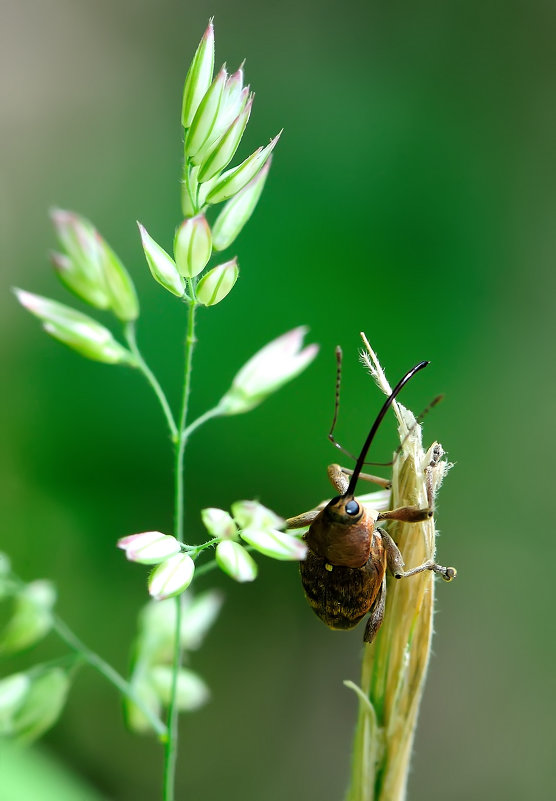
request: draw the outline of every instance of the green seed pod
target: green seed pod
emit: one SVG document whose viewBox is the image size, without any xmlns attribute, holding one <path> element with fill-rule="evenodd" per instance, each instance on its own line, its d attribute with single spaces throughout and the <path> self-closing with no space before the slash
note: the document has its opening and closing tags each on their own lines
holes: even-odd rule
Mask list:
<svg viewBox="0 0 556 801">
<path fill-rule="evenodd" d="M 174 243 L 174 253 L 176 266 L 181 275 L 191 278 L 198 275 L 203 270 L 210 258 L 212 251 L 212 241 L 210 228 L 204 215 L 200 214 L 192 218 L 186 219 L 177 230 Z"/>
<path fill-rule="evenodd" d="M 168 558 L 157 566 L 152 572 L 149 577 L 148 584 L 149 594 L 156 600 L 162 600 L 180 594 L 188 587 L 192 580 L 195 568 L 195 564 L 189 555 L 182 553 L 178 553 Z"/>
<path fill-rule="evenodd" d="M 86 302 L 98 308 L 107 309 L 110 305 L 110 298 L 102 268 L 102 262 L 94 226 L 86 219 L 72 212 L 60 209 L 53 209 L 50 216 L 64 254 L 56 253 L 52 255 L 52 261 L 55 272 L 63 284 L 72 292 Z"/>
<path fill-rule="evenodd" d="M 281 134 L 279 134 L 264 148 L 260 148 L 256 151 L 237 167 L 233 168 L 222 174 L 218 180 L 211 188 L 207 195 L 206 200 L 207 203 L 214 204 L 224 201 L 235 195 L 245 187 L 260 171 L 270 156 L 279 139 Z"/>
<path fill-rule="evenodd" d="M 298 327 L 273 340 L 255 354 L 237 373 L 230 388 L 221 400 L 219 406 L 224 414 L 235 414 L 247 412 L 254 408 L 270 394 L 302 372 L 315 357 L 318 351 L 318 345 L 310 345 L 302 349 L 303 338 L 307 330 L 305 327 Z"/>
<path fill-rule="evenodd" d="M 111 309 L 120 320 L 126 322 L 135 320 L 139 314 L 139 303 L 134 285 L 128 273 L 119 258 L 102 237 L 97 232 L 97 238 L 101 255 L 103 271 L 105 278 Z"/>
<path fill-rule="evenodd" d="M 56 598 L 56 592 L 52 583 L 46 580 L 37 580 L 25 585 L 16 595 L 13 614 L 0 636 L 0 653 L 5 654 L 16 653 L 33 645 L 45 637 L 52 627 L 53 620 L 52 611 Z"/>
<path fill-rule="evenodd" d="M 251 98 L 223 135 L 212 148 L 208 154 L 201 167 L 199 174 L 199 181 L 201 182 L 209 180 L 218 174 L 227 166 L 234 156 L 243 136 L 252 108 L 252 98 Z"/>
<path fill-rule="evenodd" d="M 212 269 L 201 278 L 197 287 L 196 293 L 198 301 L 206 306 L 211 306 L 215 305 L 225 298 L 232 289 L 237 279 L 239 272 L 236 258 L 235 258 Z"/>
<path fill-rule="evenodd" d="M 54 338 L 62 342 L 82 355 L 93 360 L 112 364 L 121 363 L 135 366 L 135 360 L 132 354 L 116 340 L 108 329 L 90 317 L 67 306 L 43 297 L 16 288 L 15 293 L 20 303 L 29 311 L 43 321 L 43 329 Z"/>
<path fill-rule="evenodd" d="M 218 132 L 214 132 L 228 74 L 223 66 L 201 101 L 185 138 L 185 155 L 196 164 L 201 163 L 204 155 L 218 136 Z"/>
<path fill-rule="evenodd" d="M 226 539 L 234 537 L 237 532 L 237 528 L 235 522 L 228 512 L 218 508 L 206 508 L 201 510 L 201 517 L 204 525 L 211 536 Z"/>
<path fill-rule="evenodd" d="M 144 227 L 138 222 L 143 248 L 149 268 L 154 279 L 170 292 L 179 297 L 183 297 L 184 293 L 183 281 L 172 258 L 166 252 L 148 233 Z"/>
<path fill-rule="evenodd" d="M 59 717 L 65 704 L 70 684 L 67 673 L 60 668 L 45 669 L 37 678 L 31 678 L 31 684 L 17 712 L 13 718 L 13 732 L 17 740 L 21 743 L 28 743 L 34 741 L 55 724 Z"/>
<path fill-rule="evenodd" d="M 214 63 L 214 33 L 213 24 L 211 19 L 201 40 L 187 74 L 184 87 L 182 107 L 182 124 L 185 129 L 189 128 L 200 103 L 211 83 Z"/>
<path fill-rule="evenodd" d="M 139 305 L 134 285 L 128 273 L 117 255 L 88 220 L 72 212 L 56 209 L 50 213 L 60 243 L 65 250 L 64 254 L 54 253 L 51 258 L 56 273 L 62 282 L 69 290 L 88 303 L 99 308 L 110 308 L 120 320 L 129 321 L 136 319 L 139 313 Z"/>
<path fill-rule="evenodd" d="M 233 579 L 241 583 L 253 581 L 256 578 L 258 570 L 257 564 L 243 546 L 236 542 L 230 540 L 226 540 L 217 545 L 215 554 L 216 560 L 220 568 Z"/>
<path fill-rule="evenodd" d="M 271 558 L 283 561 L 288 561 L 303 560 L 307 553 L 307 546 L 301 539 L 286 533 L 274 530 L 262 530 L 255 528 L 249 528 L 240 532 L 241 538 L 259 552 Z"/>
<path fill-rule="evenodd" d="M 213 228 L 213 249 L 220 251 L 225 249 L 233 243 L 253 213 L 262 192 L 271 164 L 272 158 L 271 156 L 258 174 L 237 194 L 228 201 L 215 221 Z"/>
</svg>

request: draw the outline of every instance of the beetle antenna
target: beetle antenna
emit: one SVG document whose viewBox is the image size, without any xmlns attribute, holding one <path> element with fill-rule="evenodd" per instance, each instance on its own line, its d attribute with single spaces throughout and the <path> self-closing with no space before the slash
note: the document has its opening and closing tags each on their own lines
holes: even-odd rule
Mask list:
<svg viewBox="0 0 556 801">
<path fill-rule="evenodd" d="M 344 493 L 344 497 L 353 497 L 356 485 L 367 455 L 369 448 L 380 425 L 388 410 L 396 397 L 404 386 L 417 372 L 426 367 L 430 363 L 427 361 L 422 361 L 405 374 L 403 378 L 400 380 L 384 403 L 377 416 L 372 426 L 358 458 L 346 492 Z"/>
<path fill-rule="evenodd" d="M 446 397 L 442 394 L 439 394 L 434 398 L 416 418 L 414 423 L 409 429 L 394 453 L 394 458 L 388 462 L 380 463 L 365 461 L 364 465 L 368 466 L 391 467 L 394 463 L 397 457 L 401 452 L 406 442 L 417 426 L 421 424 L 430 411 Z"/>
<path fill-rule="evenodd" d="M 329 441 L 344 454 L 355 461 L 356 457 L 336 440 L 333 433 L 337 422 L 339 412 L 340 398 L 342 363 L 342 358 L 343 354 L 340 346 L 336 346 L 335 352 L 337 365 L 336 378 L 335 397 L 334 414 L 330 430 L 328 436 Z"/>
</svg>

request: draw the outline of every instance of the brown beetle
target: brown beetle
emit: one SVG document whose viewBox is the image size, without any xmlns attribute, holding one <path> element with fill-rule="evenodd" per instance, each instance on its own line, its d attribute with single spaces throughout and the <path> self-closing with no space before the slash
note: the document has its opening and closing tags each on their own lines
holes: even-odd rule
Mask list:
<svg viewBox="0 0 556 801">
<path fill-rule="evenodd" d="M 387 568 L 395 578 L 404 578 L 426 570 L 431 570 L 441 575 L 444 580 L 450 581 L 457 575 L 454 568 L 441 566 L 431 560 L 405 572 L 403 558 L 394 541 L 385 530 L 375 525 L 379 521 L 394 520 L 406 522 L 421 522 L 433 516 L 433 509 L 408 506 L 379 513 L 376 519 L 354 496 L 357 480 L 361 478 L 389 487 L 389 481 L 361 473 L 368 451 L 380 424 L 393 401 L 405 384 L 420 370 L 430 363 L 424 360 L 411 369 L 398 383 L 383 405 L 369 432 L 353 471 L 345 469 L 336 464 L 329 466 L 328 475 L 339 495 L 328 502 L 324 508 L 313 510 L 288 520 L 288 528 L 292 529 L 310 525 L 304 538 L 308 546 L 307 558 L 300 563 L 301 578 L 309 604 L 321 620 L 332 629 L 348 630 L 354 627 L 370 612 L 364 635 L 364 641 L 370 643 L 378 631 L 384 616 Z"/>
</svg>

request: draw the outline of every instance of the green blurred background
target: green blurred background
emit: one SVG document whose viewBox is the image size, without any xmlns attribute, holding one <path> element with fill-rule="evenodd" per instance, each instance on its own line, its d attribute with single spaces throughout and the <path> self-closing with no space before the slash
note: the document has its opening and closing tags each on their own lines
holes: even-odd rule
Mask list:
<svg viewBox="0 0 556 801">
<path fill-rule="evenodd" d="M 125 564 L 113 542 L 126 533 L 153 528 L 171 531 L 171 453 L 160 412 L 139 374 L 87 362 L 45 336 L 7 291 L 11 284 L 67 301 L 46 260 L 54 241 L 46 213 L 51 205 L 74 209 L 92 219 L 132 271 L 142 300 L 139 340 L 174 402 L 179 392 L 183 307 L 150 279 L 138 241 L 136 218 L 167 248 L 179 219 L 180 101 L 185 70 L 210 15 L 215 14 L 217 60 L 233 67 L 247 56 L 246 75 L 258 95 L 242 152 L 243 156 L 285 127 L 258 211 L 236 243 L 242 277 L 229 299 L 200 316 L 192 401 L 194 415 L 217 401 L 241 363 L 268 340 L 302 322 L 321 345 L 320 358 L 305 374 L 249 415 L 213 422 L 192 439 L 189 455 L 187 533 L 192 542 L 202 537 L 198 509 L 253 496 L 286 516 L 306 509 L 328 494 L 326 465 L 336 457 L 326 438 L 332 412 L 335 344 L 346 354 L 339 438 L 357 451 L 382 398 L 357 361 L 359 330 L 366 330 L 392 381 L 421 358 L 433 365 L 407 388 L 403 400 L 417 411 L 441 391 L 447 398 L 426 420 L 426 440 L 440 439 L 455 464 L 439 500 L 439 560 L 459 567 L 458 582 L 437 587 L 436 637 L 410 780 L 411 800 L 553 798 L 554 690 L 553 582 L 554 538 L 551 531 L 554 374 L 550 346 L 554 309 L 556 14 L 554 2 L 311 2 L 124 0 L 2 0 L 1 95 L 3 146 L 0 196 L 4 285 L 0 294 L 3 442 L 0 478 L 3 526 L 0 543 L 24 578 L 50 576 L 59 587 L 59 611 L 87 641 L 125 672 L 137 609 L 145 600 L 145 570 Z M 244 587 L 213 574 L 202 586 L 221 585 L 227 600 L 220 618 L 192 665 L 212 687 L 213 703 L 183 720 L 178 785 L 181 799 L 340 799 L 345 786 L 357 703 L 341 680 L 357 680 L 362 631 L 335 635 L 319 623 L 305 603 L 295 567 L 260 559 L 260 580 Z M 124 731 L 117 695 L 96 673 L 81 672 L 60 724 L 21 762 L 0 754 L 0 797 L 9 801 L 62 798 L 58 773 L 77 774 L 85 785 L 66 791 L 68 799 L 87 799 L 85 786 L 114 801 L 158 799 L 162 755 L 155 743 Z M 63 651 L 54 638 L 26 658 L 2 665 L 4 672 Z M 395 441 L 392 421 L 382 429 L 374 458 L 387 459 Z M 39 795 L 24 783 L 45 765 L 49 766 Z"/>
</svg>

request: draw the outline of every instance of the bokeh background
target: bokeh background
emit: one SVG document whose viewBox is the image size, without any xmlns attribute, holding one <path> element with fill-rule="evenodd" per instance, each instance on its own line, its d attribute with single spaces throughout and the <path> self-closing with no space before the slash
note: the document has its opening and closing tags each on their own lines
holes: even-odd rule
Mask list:
<svg viewBox="0 0 556 801">
<path fill-rule="evenodd" d="M 54 204 L 89 216 L 128 265 L 142 297 L 139 341 L 175 403 L 179 390 L 183 307 L 151 280 L 140 249 L 136 218 L 168 248 L 179 217 L 180 105 L 184 73 L 209 16 L 215 14 L 217 61 L 233 67 L 247 56 L 246 76 L 258 95 L 243 147 L 244 155 L 285 128 L 258 211 L 236 243 L 242 277 L 227 301 L 200 316 L 192 401 L 194 415 L 214 404 L 244 360 L 270 339 L 303 322 L 322 351 L 309 371 L 249 415 L 213 422 L 192 439 L 189 455 L 187 533 L 192 542 L 202 537 L 198 509 L 254 497 L 287 516 L 310 507 L 327 494 L 326 465 L 336 457 L 326 438 L 332 412 L 335 344 L 346 352 L 339 438 L 357 451 L 382 399 L 357 360 L 359 330 L 367 331 L 392 381 L 422 357 L 433 365 L 406 389 L 403 401 L 418 411 L 441 391 L 447 398 L 426 420 L 425 437 L 442 441 L 455 465 L 439 500 L 439 560 L 459 567 L 457 583 L 437 586 L 436 636 L 410 779 L 411 800 L 553 798 L 554 759 L 553 498 L 554 397 L 553 330 L 555 275 L 556 8 L 549 0 L 392 3 L 320 0 L 275 3 L 169 0 L 1 0 L 2 282 L 0 321 L 2 368 L 1 547 L 25 578 L 50 576 L 59 588 L 59 611 L 87 641 L 125 672 L 137 609 L 145 600 L 145 570 L 126 564 L 113 544 L 122 534 L 153 528 L 171 531 L 171 454 L 160 411 L 139 374 L 88 362 L 46 337 L 7 291 L 12 284 L 67 301 L 47 263 L 54 241 L 46 211 Z M 305 603 L 294 566 L 260 559 L 260 579 L 246 587 L 211 573 L 202 586 L 220 585 L 227 599 L 220 618 L 192 665 L 212 687 L 213 703 L 182 721 L 178 797 L 185 799 L 340 799 L 346 783 L 356 702 L 341 680 L 357 680 L 362 631 L 335 635 L 319 623 Z M 93 671 L 81 672 L 58 726 L 30 753 L 0 755 L 0 797 L 9 801 L 56 798 L 148 801 L 159 797 L 161 754 L 155 742 L 128 735 L 122 724 L 118 698 Z M 54 638 L 31 655 L 2 665 L 2 673 L 64 651 Z M 395 440 L 392 420 L 382 428 L 374 458 L 387 459 Z"/>
</svg>

